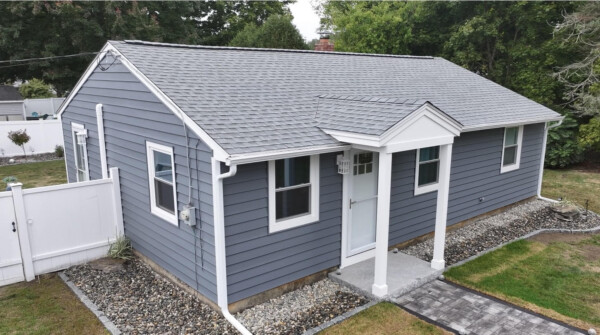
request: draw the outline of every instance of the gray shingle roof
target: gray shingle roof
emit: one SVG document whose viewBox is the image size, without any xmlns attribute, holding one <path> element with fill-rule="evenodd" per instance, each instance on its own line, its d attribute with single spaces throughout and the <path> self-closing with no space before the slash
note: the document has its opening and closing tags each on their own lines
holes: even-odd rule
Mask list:
<svg viewBox="0 0 600 335">
<path fill-rule="evenodd" d="M 24 100 L 16 87 L 4 85 L 0 85 L 0 101 L 7 101 Z"/>
<path fill-rule="evenodd" d="M 464 129 L 557 118 L 559 114 L 512 91 L 441 58 L 300 51 L 171 45 L 154 43 L 110 41 L 118 50 L 230 154 L 241 154 L 329 145 L 339 143 L 322 131 L 315 117 L 318 104 L 326 100 L 318 97 L 326 94 L 345 97 L 350 96 L 388 98 L 406 97 L 427 100 L 463 125 Z M 410 105 L 381 104 L 381 110 L 373 108 L 373 104 L 361 111 L 355 106 L 347 111 L 360 123 L 342 122 L 339 116 L 344 111 L 339 106 L 335 108 L 336 115 L 324 116 L 325 112 L 334 108 L 326 103 L 318 108 L 322 128 L 338 123 L 339 130 L 377 132 L 408 112 Z M 338 98 L 334 104 L 344 103 Z"/>
<path fill-rule="evenodd" d="M 427 100 L 389 98 L 324 95 L 318 97 L 317 109 L 315 115 L 318 127 L 322 129 L 343 131 L 378 136 L 382 134 L 405 117 L 425 104 Z"/>
</svg>

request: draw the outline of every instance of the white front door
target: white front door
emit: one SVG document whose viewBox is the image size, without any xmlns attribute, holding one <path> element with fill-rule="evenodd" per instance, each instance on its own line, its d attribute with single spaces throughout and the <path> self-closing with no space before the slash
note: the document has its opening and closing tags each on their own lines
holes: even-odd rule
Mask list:
<svg viewBox="0 0 600 335">
<path fill-rule="evenodd" d="M 347 246 L 347 256 L 350 257 L 374 248 L 376 239 L 377 206 L 378 162 L 378 153 L 374 152 L 353 150 L 351 153 L 350 190 L 350 201 L 349 220 Z"/>
</svg>

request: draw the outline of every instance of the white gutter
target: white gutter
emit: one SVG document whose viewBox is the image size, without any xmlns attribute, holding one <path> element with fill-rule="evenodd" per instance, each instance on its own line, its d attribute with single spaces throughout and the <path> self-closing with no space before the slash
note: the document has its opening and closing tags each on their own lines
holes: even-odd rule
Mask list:
<svg viewBox="0 0 600 335">
<path fill-rule="evenodd" d="M 224 173 L 220 172 L 220 168 L 221 162 L 213 157 L 211 161 L 212 165 L 212 172 L 213 208 L 215 244 L 216 274 L 218 304 L 224 317 L 243 335 L 252 335 L 228 310 L 227 276 L 226 261 L 225 234 L 224 221 L 223 186 L 223 179 L 234 176 L 237 172 L 237 165 L 232 164 L 228 172 Z"/>
<path fill-rule="evenodd" d="M 559 201 L 552 199 L 541 196 L 542 183 L 544 171 L 544 166 L 546 150 L 548 130 L 560 126 L 565 118 L 561 118 L 556 124 L 551 125 L 545 124 L 543 140 L 542 147 L 542 153 L 540 161 L 540 170 L 538 183 L 537 196 L 538 199 L 556 203 Z"/>
<path fill-rule="evenodd" d="M 102 179 L 108 179 L 108 172 L 107 161 L 105 140 L 103 118 L 103 104 L 96 104 L 96 113 L 98 136 L 99 144 L 100 160 Z"/>
</svg>

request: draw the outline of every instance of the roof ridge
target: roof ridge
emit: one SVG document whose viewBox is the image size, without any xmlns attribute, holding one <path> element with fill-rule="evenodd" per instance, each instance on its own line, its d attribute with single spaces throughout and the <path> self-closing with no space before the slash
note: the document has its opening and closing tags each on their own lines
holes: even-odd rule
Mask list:
<svg viewBox="0 0 600 335">
<path fill-rule="evenodd" d="M 108 42 L 122 42 L 128 44 L 167 47 L 179 48 L 196 49 L 219 50 L 228 50 L 251 51 L 272 52 L 295 53 L 320 54 L 335 55 L 360 56 L 392 58 L 417 59 L 428 59 L 433 60 L 436 58 L 432 56 L 397 55 L 385 54 L 361 53 L 350 52 L 328 51 L 305 50 L 293 49 L 258 48 L 244 47 L 216 46 L 200 45 L 193 45 L 170 43 L 156 42 L 137 40 L 125 40 L 121 41 L 111 40 Z"/>
<path fill-rule="evenodd" d="M 345 101 L 352 101 L 369 103 L 383 103 L 390 104 L 413 105 L 422 105 L 426 103 L 432 103 L 427 99 L 403 98 L 389 98 L 385 97 L 363 96 L 343 96 L 331 94 L 321 95 L 317 96 L 318 99 L 340 100 Z"/>
</svg>

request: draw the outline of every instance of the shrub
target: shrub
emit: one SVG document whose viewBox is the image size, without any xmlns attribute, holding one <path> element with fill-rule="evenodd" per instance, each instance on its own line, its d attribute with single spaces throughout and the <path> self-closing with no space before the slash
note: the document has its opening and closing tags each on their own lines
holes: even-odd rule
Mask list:
<svg viewBox="0 0 600 335">
<path fill-rule="evenodd" d="M 19 91 L 23 97 L 23 98 L 27 99 L 36 98 L 49 98 L 55 96 L 52 89 L 52 85 L 46 84 L 42 79 L 33 78 L 20 86 Z"/>
<path fill-rule="evenodd" d="M 571 165 L 581 162 L 583 157 L 583 151 L 577 140 L 578 132 L 578 124 L 574 118 L 569 115 L 566 115 L 562 125 L 549 131 L 548 136 L 547 148 L 545 160 L 545 166 L 552 168 L 565 168 Z"/>
<path fill-rule="evenodd" d="M 55 148 L 54 152 L 57 157 L 62 158 L 64 157 L 64 147 L 60 145 L 56 145 Z"/>
<path fill-rule="evenodd" d="M 584 149 L 593 151 L 600 152 L 600 116 L 596 116 L 590 120 L 588 124 L 582 124 L 579 129 L 579 143 Z"/>
<path fill-rule="evenodd" d="M 133 258 L 133 250 L 130 241 L 127 237 L 123 236 L 119 236 L 114 243 L 111 244 L 108 251 L 108 255 L 112 258 L 125 260 L 129 260 Z"/>
<path fill-rule="evenodd" d="M 24 145 L 30 140 L 30 136 L 27 134 L 26 129 L 23 130 L 9 131 L 8 136 L 9 139 L 16 145 L 21 147 L 25 156 L 26 156 L 26 153 Z"/>
</svg>

